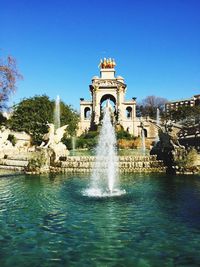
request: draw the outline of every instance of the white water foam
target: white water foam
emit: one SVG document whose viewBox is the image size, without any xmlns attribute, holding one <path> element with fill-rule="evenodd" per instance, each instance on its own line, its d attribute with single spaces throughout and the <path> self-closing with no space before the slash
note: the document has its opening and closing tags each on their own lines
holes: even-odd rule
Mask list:
<svg viewBox="0 0 200 267">
<path fill-rule="evenodd" d="M 56 98 L 54 112 L 54 120 L 55 130 L 59 128 L 60 128 L 60 98 L 58 95 Z"/>
<path fill-rule="evenodd" d="M 83 192 L 83 196 L 84 195 L 95 197 L 107 197 L 111 196 L 111 197 L 120 195 L 125 194 L 125 190 L 121 190 L 119 186 L 118 167 L 118 158 L 116 148 L 116 140 L 114 127 L 112 125 L 110 117 L 110 113 L 112 109 L 110 104 L 108 100 L 105 108 L 103 120 L 102 127 L 100 132 L 98 144 L 96 150 L 96 159 L 93 168 L 91 179 L 90 187 Z"/>
</svg>

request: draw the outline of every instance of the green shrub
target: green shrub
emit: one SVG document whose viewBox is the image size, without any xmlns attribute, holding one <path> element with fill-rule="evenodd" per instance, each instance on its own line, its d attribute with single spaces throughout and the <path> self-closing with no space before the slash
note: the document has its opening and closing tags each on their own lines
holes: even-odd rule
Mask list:
<svg viewBox="0 0 200 267">
<path fill-rule="evenodd" d="M 97 144 L 98 140 L 98 133 L 99 135 L 98 131 L 90 131 L 88 132 L 83 134 L 79 137 L 76 140 L 76 148 L 81 148 L 90 149 L 94 148 Z"/>
<path fill-rule="evenodd" d="M 196 164 L 197 158 L 198 160 L 198 154 L 197 152 L 194 148 L 192 149 L 186 154 L 181 158 L 178 158 L 175 162 L 178 167 L 182 170 L 185 171 L 189 171 L 193 169 L 193 167 L 197 167 Z"/>
<path fill-rule="evenodd" d="M 53 113 L 55 105 L 54 101 L 51 101 L 48 96 L 44 95 L 42 96 L 37 96 L 25 99 L 24 99 L 19 103 L 13 107 L 13 113 L 11 117 L 8 121 L 9 128 L 15 131 L 24 131 L 30 134 L 32 138 L 32 144 L 36 145 L 40 145 L 43 140 L 43 136 L 48 132 L 47 122 L 53 122 Z M 77 112 L 69 105 L 67 105 L 61 101 L 60 106 L 60 114 L 61 126 L 68 125 L 67 131 L 69 135 L 73 135 L 78 127 L 78 120 L 79 120 Z"/>
<path fill-rule="evenodd" d="M 96 138 L 97 137 L 99 133 L 96 131 L 90 131 L 81 135 L 81 138 L 86 139 Z"/>
<path fill-rule="evenodd" d="M 0 113 L 0 125 L 5 125 L 7 121 L 7 118 L 2 115 L 4 114 Z"/>
<path fill-rule="evenodd" d="M 84 138 L 80 137 L 78 139 L 77 137 L 76 147 L 79 148 L 87 148 L 87 142 Z"/>
<path fill-rule="evenodd" d="M 62 143 L 66 145 L 67 149 L 70 150 L 72 149 L 72 139 L 68 137 L 67 139 L 65 136 L 64 136 L 61 141 L 62 141 Z"/>
<path fill-rule="evenodd" d="M 13 134 L 9 134 L 7 140 L 11 142 L 14 147 L 16 143 L 16 139 L 14 135 Z"/>
<path fill-rule="evenodd" d="M 120 139 L 122 139 L 131 140 L 132 138 L 131 134 L 126 131 L 122 130 L 118 131 L 116 134 L 117 140 Z"/>
</svg>

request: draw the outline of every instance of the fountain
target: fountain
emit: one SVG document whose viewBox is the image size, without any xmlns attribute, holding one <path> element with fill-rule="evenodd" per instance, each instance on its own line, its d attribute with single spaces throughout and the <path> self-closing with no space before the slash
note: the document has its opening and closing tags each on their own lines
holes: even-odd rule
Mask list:
<svg viewBox="0 0 200 267">
<path fill-rule="evenodd" d="M 142 156 L 143 155 L 145 155 L 146 150 L 145 139 L 145 135 L 143 127 L 141 131 L 142 147 L 141 145 Z"/>
<path fill-rule="evenodd" d="M 156 124 L 159 128 L 160 126 L 160 111 L 158 107 L 156 110 Z M 159 140 L 159 134 L 157 134 L 155 138 L 155 145 Z"/>
<path fill-rule="evenodd" d="M 55 103 L 54 114 L 54 120 L 55 130 L 59 128 L 60 128 L 60 99 L 59 95 L 57 95 Z"/>
<path fill-rule="evenodd" d="M 110 104 L 109 100 L 108 100 L 104 109 L 104 114 L 102 126 L 100 133 L 98 144 L 96 150 L 96 160 L 95 160 L 92 172 L 91 179 L 90 187 L 84 191 L 84 195 L 96 197 L 108 197 L 117 196 L 125 194 L 125 190 L 120 190 L 119 186 L 118 173 L 118 158 L 116 148 L 116 140 L 114 128 L 111 122 L 110 114 L 112 111 L 112 107 Z"/>
<path fill-rule="evenodd" d="M 44 158 L 48 159 L 47 160 L 47 164 L 45 163 L 46 164 L 44 169 L 48 171 L 49 171 L 50 163 L 50 157 L 51 157 L 51 161 L 55 163 L 59 160 L 60 157 L 65 157 L 69 155 L 69 151 L 67 149 L 66 145 L 64 145 L 61 141 L 65 133 L 68 126 L 69 125 L 63 125 L 61 128 L 60 121 L 60 97 L 57 95 L 55 103 L 54 114 L 54 118 L 53 123 L 47 123 L 48 131 L 48 132 L 44 134 L 42 142 L 38 148 L 40 154 L 44 152 Z M 52 160 L 53 156 L 55 160 Z M 40 172 L 44 170 L 39 170 Z M 54 156 L 51 155 L 53 154 Z"/>
<path fill-rule="evenodd" d="M 157 108 L 156 113 L 156 123 L 159 127 L 160 125 L 160 112 L 159 108 Z"/>
<path fill-rule="evenodd" d="M 75 155 L 76 143 L 76 137 L 74 136 L 72 136 L 72 155 L 74 156 Z"/>
</svg>

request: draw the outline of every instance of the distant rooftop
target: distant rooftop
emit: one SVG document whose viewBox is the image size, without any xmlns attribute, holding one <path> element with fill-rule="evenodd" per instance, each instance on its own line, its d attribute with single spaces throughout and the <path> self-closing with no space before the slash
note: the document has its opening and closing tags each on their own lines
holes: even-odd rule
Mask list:
<svg viewBox="0 0 200 267">
<path fill-rule="evenodd" d="M 174 100 L 168 101 L 166 104 L 170 103 L 183 102 L 194 100 L 196 100 L 193 98 L 200 98 L 200 94 L 196 95 L 195 95 L 189 98 L 186 98 Z"/>
</svg>

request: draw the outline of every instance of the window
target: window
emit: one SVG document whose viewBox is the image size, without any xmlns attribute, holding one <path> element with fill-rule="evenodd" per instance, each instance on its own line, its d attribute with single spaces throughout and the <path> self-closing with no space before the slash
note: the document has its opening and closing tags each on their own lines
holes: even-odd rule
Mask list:
<svg viewBox="0 0 200 267">
<path fill-rule="evenodd" d="M 144 136 L 147 137 L 147 130 L 145 129 L 143 129 L 144 133 Z"/>
<path fill-rule="evenodd" d="M 86 107 L 84 110 L 84 118 L 86 119 L 90 119 L 91 115 L 91 112 L 89 107 Z"/>
<path fill-rule="evenodd" d="M 127 119 L 131 119 L 132 117 L 132 107 L 127 107 L 126 110 L 126 115 Z"/>
</svg>

